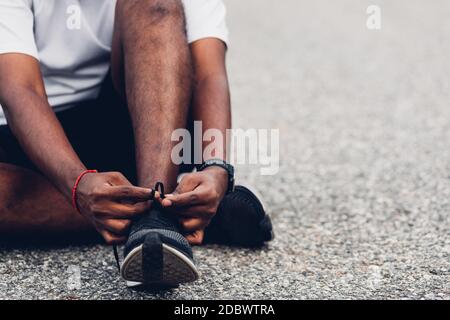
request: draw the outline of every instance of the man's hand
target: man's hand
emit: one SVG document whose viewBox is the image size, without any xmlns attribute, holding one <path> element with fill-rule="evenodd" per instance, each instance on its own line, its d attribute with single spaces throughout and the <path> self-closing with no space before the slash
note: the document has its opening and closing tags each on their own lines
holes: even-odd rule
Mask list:
<svg viewBox="0 0 450 320">
<path fill-rule="evenodd" d="M 121 173 L 115 172 L 109 172 L 107 173 L 91 173 L 84 176 L 79 183 L 77 190 L 77 204 L 82 214 L 91 221 L 97 230 L 103 237 L 108 244 L 118 244 L 126 241 L 129 228 L 133 217 L 143 213 L 150 208 L 151 202 L 151 189 L 142 188 L 133 186 Z"/>
<path fill-rule="evenodd" d="M 209 167 L 203 171 L 188 174 L 184 176 L 173 193 L 166 195 L 165 199 L 161 200 L 161 204 L 170 211 L 180 216 L 180 222 L 187 239 L 191 244 L 200 245 L 203 240 L 203 231 L 210 222 L 217 211 L 219 205 L 226 192 L 228 184 L 228 173 L 223 169 L 219 167 Z"/>
</svg>

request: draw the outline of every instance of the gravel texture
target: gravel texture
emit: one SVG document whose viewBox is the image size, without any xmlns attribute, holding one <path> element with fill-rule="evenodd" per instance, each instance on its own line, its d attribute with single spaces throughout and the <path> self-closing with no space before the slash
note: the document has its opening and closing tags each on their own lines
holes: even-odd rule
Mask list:
<svg viewBox="0 0 450 320">
<path fill-rule="evenodd" d="M 378 0 L 382 13 L 382 30 L 370 32 L 366 27 L 366 8 L 373 2 L 356 0 L 327 1 L 323 0 L 227 0 L 231 38 L 229 63 L 233 97 L 235 128 L 280 128 L 281 167 L 277 176 L 263 177 L 256 166 L 238 168 L 240 180 L 253 184 L 263 194 L 274 223 L 277 239 L 264 249 L 252 250 L 210 246 L 194 249 L 202 278 L 196 283 L 165 292 L 130 291 L 118 277 L 111 249 L 100 244 L 67 246 L 63 245 L 4 246 L 0 250 L 0 298 L 39 299 L 217 299 L 241 298 L 286 299 L 450 299 L 450 107 L 450 64 L 448 56 L 450 49 L 450 2 L 443 0 Z M 78 268 L 81 278 L 80 287 L 73 280 Z"/>
</svg>

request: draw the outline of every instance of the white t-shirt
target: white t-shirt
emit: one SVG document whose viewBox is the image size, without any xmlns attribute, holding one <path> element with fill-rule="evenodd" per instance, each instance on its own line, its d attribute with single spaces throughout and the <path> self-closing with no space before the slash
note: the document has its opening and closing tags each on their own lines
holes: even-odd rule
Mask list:
<svg viewBox="0 0 450 320">
<path fill-rule="evenodd" d="M 114 15 L 116 0 L 0 0 L 0 54 L 7 53 L 23 53 L 34 57 L 39 60 L 49 104 L 57 111 L 65 109 L 81 101 L 93 99 L 98 96 L 101 84 L 109 69 L 114 20 Z M 226 10 L 222 0 L 182 0 L 185 10 L 189 44 L 203 38 L 214 37 L 228 43 L 228 32 L 225 20 Z M 0 105 L 0 125 L 5 124 L 6 120 Z"/>
</svg>

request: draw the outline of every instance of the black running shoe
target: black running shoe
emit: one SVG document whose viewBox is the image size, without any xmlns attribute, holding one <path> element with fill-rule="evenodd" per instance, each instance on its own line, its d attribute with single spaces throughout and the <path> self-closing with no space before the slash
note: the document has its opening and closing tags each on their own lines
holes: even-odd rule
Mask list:
<svg viewBox="0 0 450 320">
<path fill-rule="evenodd" d="M 169 215 L 163 212 L 159 205 L 155 203 L 149 213 L 143 216 L 133 223 L 128 240 L 124 249 L 124 260 L 120 268 L 121 276 L 126 280 L 128 286 L 144 285 L 173 287 L 183 283 L 194 281 L 198 279 L 198 273 L 194 263 L 192 250 L 186 239 L 180 234 L 177 222 Z"/>
<path fill-rule="evenodd" d="M 261 202 L 255 194 L 247 188 L 242 186 L 236 186 L 233 192 L 225 196 L 220 204 L 217 212 L 210 224 L 205 230 L 205 234 L 204 243 L 230 245 L 248 247 L 258 247 L 264 245 L 264 243 L 272 240 L 274 236 L 270 217 L 266 213 L 264 208 Z"/>
</svg>

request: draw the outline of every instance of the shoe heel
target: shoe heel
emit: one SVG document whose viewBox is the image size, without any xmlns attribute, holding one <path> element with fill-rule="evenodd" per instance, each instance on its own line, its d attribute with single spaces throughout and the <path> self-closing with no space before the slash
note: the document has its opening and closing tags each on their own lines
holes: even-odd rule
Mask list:
<svg viewBox="0 0 450 320">
<path fill-rule="evenodd" d="M 159 282 L 163 277 L 164 262 L 163 255 L 163 245 L 159 234 L 155 232 L 151 232 L 146 235 L 143 243 L 142 252 L 142 274 L 144 282 L 148 283 Z"/>
<path fill-rule="evenodd" d="M 146 285 L 166 287 L 175 287 L 182 283 L 194 281 L 198 278 L 198 272 L 192 260 L 192 252 L 183 253 L 191 249 L 189 245 L 182 235 L 165 230 L 156 230 L 149 230 L 139 238 L 143 242 L 127 253 L 121 268 L 121 274 L 129 286 Z M 186 242 L 186 248 L 177 248 L 176 244 L 180 245 L 182 241 Z M 173 243 L 172 247 L 169 243 Z"/>
</svg>

